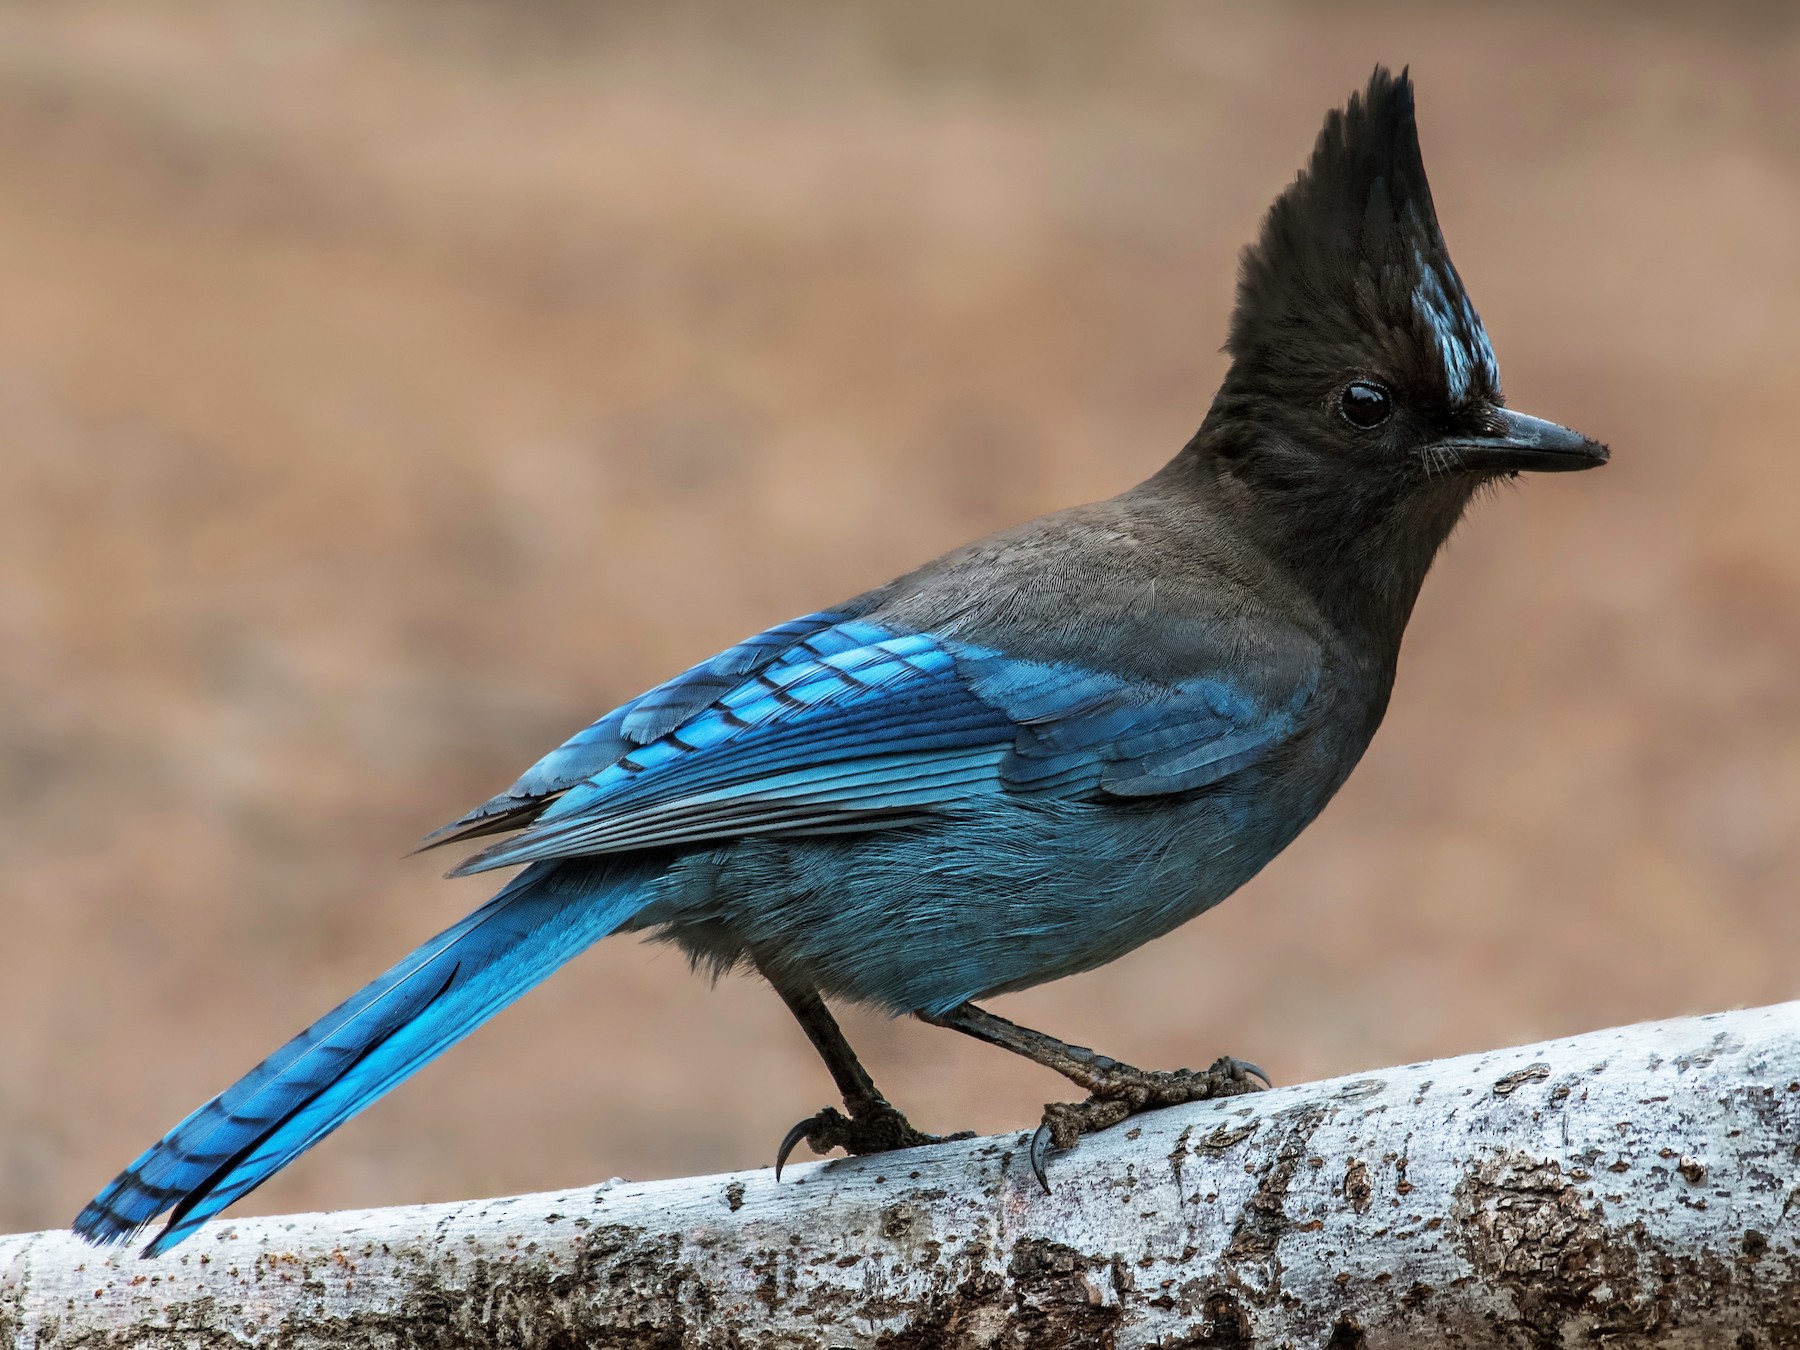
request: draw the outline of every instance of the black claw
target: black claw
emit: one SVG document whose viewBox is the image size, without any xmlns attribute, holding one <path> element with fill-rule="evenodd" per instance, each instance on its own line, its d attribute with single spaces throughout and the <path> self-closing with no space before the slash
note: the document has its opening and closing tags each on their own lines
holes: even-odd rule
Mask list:
<svg viewBox="0 0 1800 1350">
<path fill-rule="evenodd" d="M 1237 1058 L 1234 1062 L 1239 1070 L 1247 1075 L 1260 1079 L 1266 1087 L 1272 1088 L 1273 1084 L 1269 1074 L 1257 1064 Z"/>
<path fill-rule="evenodd" d="M 1047 1124 L 1042 1124 L 1035 1132 L 1029 1145 L 1028 1156 L 1031 1167 L 1046 1196 L 1052 1192 L 1047 1178 L 1046 1165 L 1046 1156 L 1052 1140 L 1051 1127 Z"/>
<path fill-rule="evenodd" d="M 784 1137 L 778 1149 L 774 1167 L 774 1179 L 779 1182 L 783 1168 L 793 1150 L 805 1139 L 819 1121 L 816 1115 L 802 1120 L 792 1127 Z"/>
</svg>

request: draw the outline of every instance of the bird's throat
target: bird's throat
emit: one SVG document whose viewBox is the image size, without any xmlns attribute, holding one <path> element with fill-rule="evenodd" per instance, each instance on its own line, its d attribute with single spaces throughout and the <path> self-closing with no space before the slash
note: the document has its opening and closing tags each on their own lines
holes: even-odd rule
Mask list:
<svg viewBox="0 0 1800 1350">
<path fill-rule="evenodd" d="M 1432 562 L 1457 525 L 1480 482 L 1469 475 L 1428 480 L 1337 477 L 1321 474 L 1272 483 L 1213 457 L 1188 465 L 1191 487 L 1211 499 L 1208 504 L 1228 527 L 1242 534 L 1272 565 L 1292 578 L 1337 630 L 1368 644 L 1371 656 L 1394 656 Z"/>
</svg>

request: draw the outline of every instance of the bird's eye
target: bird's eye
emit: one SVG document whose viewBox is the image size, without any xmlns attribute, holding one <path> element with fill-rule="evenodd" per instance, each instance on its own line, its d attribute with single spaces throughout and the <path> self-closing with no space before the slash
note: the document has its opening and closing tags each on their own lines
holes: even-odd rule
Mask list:
<svg viewBox="0 0 1800 1350">
<path fill-rule="evenodd" d="M 1339 411 L 1346 421 L 1358 429 L 1371 429 L 1386 421 L 1392 413 L 1392 401 L 1388 390 L 1379 384 L 1360 380 L 1349 383 L 1339 395 Z"/>
</svg>

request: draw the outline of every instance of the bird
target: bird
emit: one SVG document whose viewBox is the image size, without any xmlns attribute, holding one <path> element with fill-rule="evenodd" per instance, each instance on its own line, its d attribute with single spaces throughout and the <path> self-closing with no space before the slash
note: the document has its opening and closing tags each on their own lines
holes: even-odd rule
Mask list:
<svg viewBox="0 0 1800 1350">
<path fill-rule="evenodd" d="M 491 839 L 451 875 L 521 867 L 486 904 L 416 949 L 177 1124 L 99 1192 L 72 1225 L 92 1243 L 124 1242 L 167 1215 L 142 1255 L 163 1254 L 599 939 L 634 932 L 678 945 L 698 969 L 758 973 L 785 1002 L 822 1058 L 843 1101 L 799 1122 L 777 1149 L 776 1175 L 795 1147 L 863 1154 L 933 1143 L 876 1089 L 825 1001 L 855 1003 L 965 1034 L 1048 1066 L 1087 1095 L 1047 1106 L 1028 1153 L 1046 1190 L 1048 1157 L 1143 1110 L 1259 1088 L 1268 1075 L 1226 1055 L 1204 1070 L 1146 1071 L 1001 1018 L 980 1002 L 1103 965 L 1207 911 L 1250 880 L 1319 814 L 1363 755 L 1387 710 L 1406 626 L 1432 561 L 1482 489 L 1527 472 L 1584 470 L 1607 462 L 1608 447 L 1566 427 L 1508 409 L 1490 340 L 1446 249 L 1420 152 L 1411 74 L 1380 68 L 1324 121 L 1308 162 L 1274 202 L 1241 259 L 1223 379 L 1197 431 L 1162 469 L 1119 495 L 989 534 L 862 595 L 760 632 L 623 704 L 542 757 L 509 788 L 427 838 L 426 846 Z"/>
</svg>

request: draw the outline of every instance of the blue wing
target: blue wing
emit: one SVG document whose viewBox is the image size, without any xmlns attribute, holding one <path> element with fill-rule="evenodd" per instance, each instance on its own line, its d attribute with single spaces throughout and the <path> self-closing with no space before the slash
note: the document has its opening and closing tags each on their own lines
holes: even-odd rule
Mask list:
<svg viewBox="0 0 1800 1350">
<path fill-rule="evenodd" d="M 913 824 L 1001 793 L 1062 797 L 1135 797 L 1200 789 L 1240 770 L 1302 726 L 1315 686 L 1311 678 L 1284 682 L 1276 698 L 1254 696 L 1232 679 L 1210 675 L 1167 685 L 1136 681 L 1063 663 L 1023 661 L 963 640 L 895 630 L 877 623 L 816 614 L 751 640 L 616 711 L 534 768 L 521 783 L 543 785 L 525 832 L 468 860 L 458 874 L 522 863 L 765 835 L 836 833 Z M 490 804 L 469 817 L 482 832 L 501 816 Z"/>
</svg>

